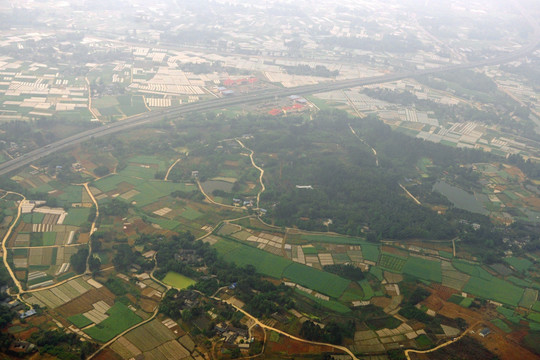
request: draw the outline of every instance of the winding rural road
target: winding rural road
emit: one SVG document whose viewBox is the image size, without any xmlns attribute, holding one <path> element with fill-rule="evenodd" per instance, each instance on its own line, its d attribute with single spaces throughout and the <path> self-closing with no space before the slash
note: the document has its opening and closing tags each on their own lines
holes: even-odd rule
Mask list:
<svg viewBox="0 0 540 360">
<path fill-rule="evenodd" d="M 90 258 L 93 256 L 92 251 L 92 246 L 91 237 L 93 233 L 97 230 L 96 225 L 99 215 L 99 206 L 97 201 L 89 188 L 88 183 L 85 183 L 81 185 L 83 186 L 90 197 L 95 206 L 96 210 L 95 216 L 93 221 L 91 227 L 89 234 L 89 239 L 88 244 L 89 250 L 87 259 L 86 264 L 86 269 L 85 274 L 91 274 L 89 263 L 90 262 Z"/>
<path fill-rule="evenodd" d="M 259 191 L 257 195 L 257 199 L 256 208 L 259 209 L 260 196 L 266 189 L 263 181 L 264 171 L 264 170 L 257 165 L 256 164 L 253 157 L 254 155 L 254 151 L 248 148 L 238 139 L 235 140 L 243 147 L 241 148 L 243 148 L 249 151 L 250 151 L 250 159 L 253 167 L 259 170 L 260 174 L 259 181 L 261 186 L 261 190 Z"/>
<path fill-rule="evenodd" d="M 21 299 L 20 295 L 24 292 L 21 284 L 16 277 L 10 266 L 8 262 L 8 258 L 7 253 L 8 255 L 6 244 L 13 230 L 19 221 L 22 212 L 22 208 L 27 198 L 23 195 L 15 192 L 7 191 L 6 195 L 10 194 L 17 195 L 21 197 L 17 211 L 17 217 L 13 220 L 11 225 L 5 235 L 2 241 L 3 261 L 6 268 L 9 274 L 18 290 L 17 298 Z"/>
<path fill-rule="evenodd" d="M 406 355 L 407 360 L 412 360 L 410 356 L 411 352 L 412 353 L 424 354 L 434 352 L 442 348 L 452 344 L 460 340 L 465 336 L 475 327 L 481 323 L 481 321 L 478 321 L 465 330 L 460 336 L 453 339 L 435 347 L 435 348 L 424 350 L 408 349 L 404 351 L 405 357 Z"/>
</svg>

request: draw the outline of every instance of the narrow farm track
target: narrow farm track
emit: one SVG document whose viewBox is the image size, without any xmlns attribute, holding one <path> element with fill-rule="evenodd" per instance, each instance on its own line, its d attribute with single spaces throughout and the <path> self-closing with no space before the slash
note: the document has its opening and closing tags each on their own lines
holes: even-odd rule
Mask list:
<svg viewBox="0 0 540 360">
<path fill-rule="evenodd" d="M 408 349 L 404 351 L 405 357 L 406 355 L 407 360 L 412 360 L 410 356 L 411 352 L 412 353 L 424 354 L 434 352 L 442 348 L 452 344 L 462 339 L 469 332 L 475 327 L 481 323 L 481 321 L 478 321 L 465 330 L 461 335 L 436 347 L 428 350 L 422 350 Z"/>
<path fill-rule="evenodd" d="M 89 188 L 88 183 L 84 183 L 83 186 L 92 200 L 96 209 L 96 211 L 94 219 L 91 226 L 90 232 L 89 234 L 91 239 L 91 235 L 97 230 L 96 225 L 99 215 L 99 207 L 98 203 Z M 87 259 L 86 264 L 86 269 L 85 273 L 90 275 L 90 271 L 89 262 L 92 255 L 93 257 L 92 252 L 91 241 L 89 238 L 88 244 L 89 250 Z"/>
<path fill-rule="evenodd" d="M 415 197 L 400 183 L 399 184 L 399 185 L 409 197 L 415 201 L 418 205 L 422 205 L 420 201 Z"/>
<path fill-rule="evenodd" d="M 253 320 L 255 324 L 266 330 L 274 331 L 279 334 L 289 338 L 293 340 L 305 343 L 312 345 L 330 347 L 344 352 L 350 356 L 354 360 L 358 360 L 358 359 L 351 350 L 343 346 L 326 343 L 310 341 L 303 339 L 287 333 L 283 331 L 264 324 L 257 318 L 234 304 L 227 302 L 228 304 L 232 306 L 238 311 Z M 216 297 L 211 297 L 215 300 L 220 301 L 224 301 L 220 298 Z"/>
<path fill-rule="evenodd" d="M 199 188 L 199 189 L 206 199 L 206 200 L 212 204 L 229 209 L 233 209 L 236 211 L 242 211 L 242 209 L 238 207 L 233 206 L 220 203 L 213 200 L 204 190 L 199 180 L 197 179 L 196 181 Z"/>
<path fill-rule="evenodd" d="M 21 284 L 16 277 L 13 271 L 9 265 L 7 258 L 8 258 L 7 254 L 8 254 L 6 246 L 7 241 L 20 219 L 22 211 L 22 207 L 26 200 L 25 196 L 16 192 L 6 191 L 6 195 L 11 194 L 19 196 L 22 198 L 19 204 L 16 218 L 13 220 L 11 225 L 5 235 L 2 241 L 3 261 L 6 268 L 9 274 L 18 290 L 17 298 L 21 299 L 20 297 L 23 292 L 23 289 Z"/>
<path fill-rule="evenodd" d="M 164 178 L 164 181 L 168 181 L 168 177 L 169 177 L 171 171 L 174 167 L 181 159 L 179 157 L 168 169 L 166 174 Z"/>
<path fill-rule="evenodd" d="M 379 162 L 378 158 L 377 151 L 363 139 L 358 135 L 357 134 L 350 124 L 349 123 L 349 127 L 353 135 L 358 138 L 361 142 L 371 148 L 373 154 L 375 158 L 376 166 L 379 167 Z"/>
<path fill-rule="evenodd" d="M 260 171 L 260 175 L 259 180 L 261 186 L 261 190 L 259 191 L 257 195 L 257 199 L 256 208 L 259 209 L 260 196 L 266 189 L 263 181 L 264 171 L 264 170 L 257 165 L 256 164 L 253 157 L 254 155 L 254 151 L 248 148 L 238 139 L 235 140 L 243 147 L 241 148 L 243 148 L 249 151 L 250 151 L 250 159 L 253 167 Z"/>
</svg>

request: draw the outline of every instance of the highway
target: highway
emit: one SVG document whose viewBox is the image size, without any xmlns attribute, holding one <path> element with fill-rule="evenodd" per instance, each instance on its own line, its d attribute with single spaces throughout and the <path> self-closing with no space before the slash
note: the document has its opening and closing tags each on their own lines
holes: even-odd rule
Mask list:
<svg viewBox="0 0 540 360">
<path fill-rule="evenodd" d="M 291 95 L 303 95 L 343 89 L 348 88 L 395 81 L 404 79 L 450 71 L 467 69 L 504 63 L 523 57 L 536 49 L 540 44 L 540 27 L 523 11 L 524 18 L 534 27 L 533 41 L 514 52 L 495 58 L 480 61 L 447 66 L 438 68 L 379 76 L 320 83 L 315 85 L 310 85 L 283 89 L 259 90 L 246 94 L 242 94 L 216 99 L 212 99 L 190 104 L 176 106 L 159 111 L 154 111 L 134 116 L 122 121 L 94 128 L 68 137 L 32 151 L 12 160 L 0 164 L 0 176 L 9 173 L 55 152 L 90 139 L 104 136 L 127 130 L 167 118 L 173 118 L 193 112 L 215 110 L 235 105 L 255 103 Z"/>
</svg>

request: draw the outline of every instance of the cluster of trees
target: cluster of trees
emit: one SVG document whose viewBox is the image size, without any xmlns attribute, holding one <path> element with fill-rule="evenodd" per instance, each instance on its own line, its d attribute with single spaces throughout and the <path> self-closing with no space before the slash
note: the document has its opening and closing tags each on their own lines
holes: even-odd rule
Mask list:
<svg viewBox="0 0 540 360">
<path fill-rule="evenodd" d="M 343 323 L 331 322 L 325 325 L 324 329 L 317 324 L 311 321 L 304 322 L 300 330 L 300 336 L 310 341 L 325 342 L 335 344 L 341 344 L 344 337 L 353 338 L 356 328 L 354 320 Z"/>
<path fill-rule="evenodd" d="M 335 274 L 347 279 L 354 281 L 359 281 L 364 279 L 365 277 L 364 273 L 358 268 L 352 265 L 348 264 L 345 265 L 341 264 L 337 264 L 333 265 L 328 265 L 324 266 L 324 270 Z"/>
<path fill-rule="evenodd" d="M 33 333 L 29 340 L 31 342 L 38 346 L 40 354 L 44 355 L 45 354 L 64 360 L 75 360 L 84 359 L 97 350 L 98 345 L 88 341 L 81 341 L 77 335 L 73 333 L 67 333 L 57 330 L 51 330 L 49 331 Z"/>
</svg>

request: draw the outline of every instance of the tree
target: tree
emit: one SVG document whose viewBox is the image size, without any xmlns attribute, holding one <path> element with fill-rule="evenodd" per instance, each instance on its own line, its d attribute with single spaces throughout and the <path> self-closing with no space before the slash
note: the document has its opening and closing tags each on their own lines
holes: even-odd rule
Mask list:
<svg viewBox="0 0 540 360">
<path fill-rule="evenodd" d="M 94 169 L 93 173 L 99 177 L 102 177 L 109 174 L 110 172 L 109 168 L 103 165 L 101 165 Z"/>
<path fill-rule="evenodd" d="M 91 256 L 88 262 L 89 262 L 89 268 L 92 273 L 92 274 L 96 274 L 100 269 L 101 265 L 101 261 L 99 257 L 95 256 Z"/>
<path fill-rule="evenodd" d="M 80 274 L 84 273 L 86 270 L 86 264 L 89 252 L 88 248 L 84 247 L 86 248 L 79 249 L 76 253 L 71 256 L 70 261 L 72 267 L 74 271 Z"/>
</svg>

